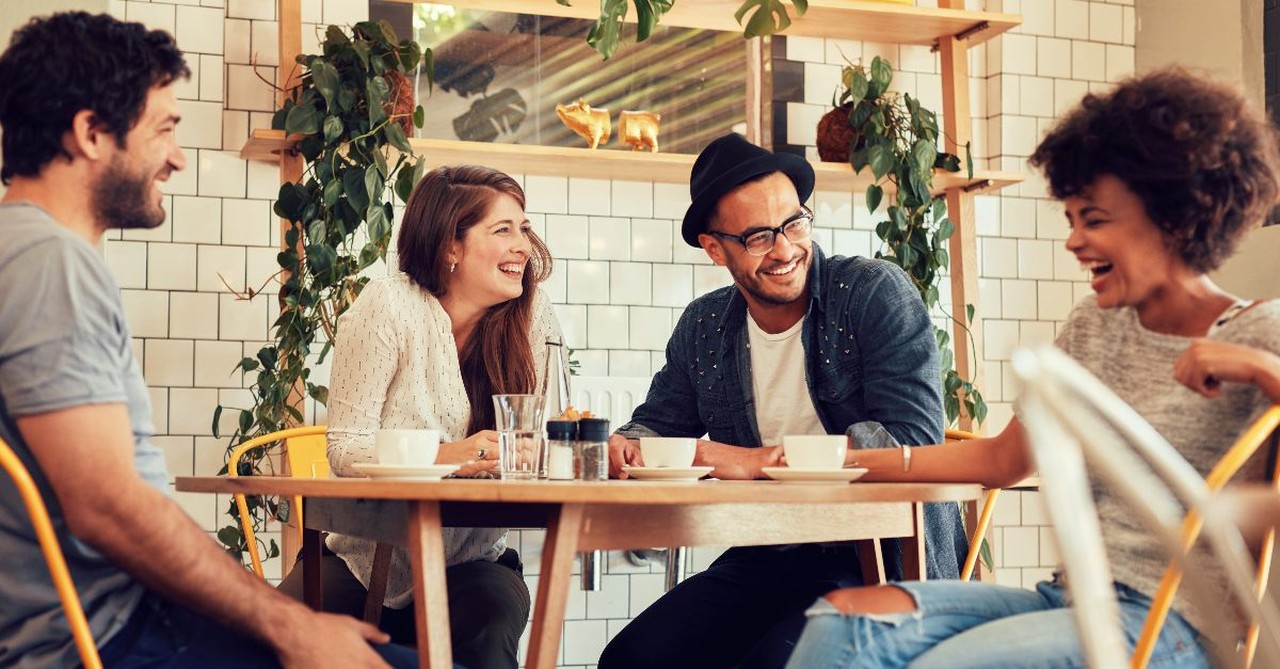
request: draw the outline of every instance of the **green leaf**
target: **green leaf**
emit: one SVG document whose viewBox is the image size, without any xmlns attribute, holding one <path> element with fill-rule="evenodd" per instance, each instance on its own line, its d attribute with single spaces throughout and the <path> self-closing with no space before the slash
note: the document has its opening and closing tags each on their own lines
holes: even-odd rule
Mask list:
<svg viewBox="0 0 1280 669">
<path fill-rule="evenodd" d="M 735 18 L 741 26 L 742 19 L 749 11 L 752 15 L 744 27 L 744 37 L 762 37 L 784 31 L 790 26 L 791 20 L 786 7 L 780 0 L 745 0 L 735 13 Z M 796 3 L 797 14 L 803 14 L 807 7 L 807 2 Z"/>
<path fill-rule="evenodd" d="M 220 418 L 224 407 L 220 404 L 217 405 L 213 414 L 211 432 L 214 438 L 220 438 Z"/>
<path fill-rule="evenodd" d="M 217 531 L 216 536 L 223 545 L 233 549 L 237 549 L 243 545 L 243 535 L 241 531 L 238 527 L 230 526 L 225 526 Z"/>
<path fill-rule="evenodd" d="M 405 168 L 398 171 L 396 176 L 394 190 L 401 201 L 407 203 L 408 200 L 416 183 L 414 179 L 414 169 L 409 168 Z"/>
<path fill-rule="evenodd" d="M 382 177 L 378 170 L 376 165 L 371 165 L 365 170 L 364 177 L 364 183 L 366 194 L 367 192 L 372 203 L 380 200 L 384 186 L 384 182 Z"/>
<path fill-rule="evenodd" d="M 370 77 L 366 85 L 366 101 L 368 109 L 368 119 L 371 126 L 376 126 L 387 118 L 384 107 L 389 91 L 388 85 L 382 76 Z"/>
<path fill-rule="evenodd" d="M 405 153 L 412 153 L 413 149 L 408 140 L 401 126 L 397 123 L 390 123 L 384 127 L 385 132 L 388 140 L 395 148 Z"/>
<path fill-rule="evenodd" d="M 347 196 L 347 200 L 353 209 L 357 211 L 362 211 L 368 208 L 370 196 L 365 186 L 364 173 L 358 169 L 347 169 L 342 176 L 343 189 Z"/>
<path fill-rule="evenodd" d="M 966 323 L 972 323 L 974 318 L 975 308 L 973 304 L 965 304 L 966 319 Z"/>
<path fill-rule="evenodd" d="M 237 368 L 243 373 L 245 373 L 256 370 L 259 366 L 258 360 L 252 357 L 243 357 L 237 366 Z"/>
<path fill-rule="evenodd" d="M 309 135 L 317 133 L 320 128 L 320 115 L 315 108 L 309 105 L 300 105 L 293 108 L 288 114 L 285 121 L 285 131 L 290 134 L 296 133 Z"/>
<path fill-rule="evenodd" d="M 623 22 L 628 9 L 627 0 L 601 0 L 601 14 L 589 32 L 587 39 L 588 44 L 607 60 L 613 55 L 617 48 Z"/>
<path fill-rule="evenodd" d="M 870 83 L 865 72 L 860 68 L 847 67 L 845 70 L 848 74 L 846 86 L 849 90 L 850 98 L 852 102 L 856 103 L 865 99 L 869 91 Z"/>
<path fill-rule="evenodd" d="M 950 238 L 954 232 L 954 225 L 949 219 L 945 218 L 939 223 L 937 234 L 938 239 L 944 241 Z"/>
<path fill-rule="evenodd" d="M 332 107 L 334 98 L 340 85 L 340 77 L 335 67 L 324 60 L 317 59 L 312 63 L 311 76 L 315 88 L 321 95 L 325 101 L 327 109 Z"/>
<path fill-rule="evenodd" d="M 915 168 L 924 174 L 930 174 L 938 154 L 936 145 L 926 140 L 918 140 L 913 146 L 911 150 L 911 155 Z"/>
<path fill-rule="evenodd" d="M 873 60 L 871 65 L 870 72 L 871 85 L 869 91 L 870 97 L 877 98 L 887 91 L 891 83 L 893 74 L 892 68 L 887 61 L 877 55 Z"/>
<path fill-rule="evenodd" d="M 892 169 L 894 161 L 894 157 L 890 148 L 883 145 L 868 146 L 868 163 L 876 180 L 879 180 Z"/>
<path fill-rule="evenodd" d="M 323 126 L 324 140 L 331 143 L 338 141 L 342 136 L 344 130 L 342 120 L 337 116 L 331 115 L 326 117 Z"/>
<path fill-rule="evenodd" d="M 883 188 L 874 184 L 867 187 L 865 196 L 867 208 L 870 213 L 874 213 L 878 208 L 881 202 L 883 195 Z"/>
<path fill-rule="evenodd" d="M 336 253 L 333 248 L 323 244 L 311 244 L 306 247 L 307 262 L 312 274 L 316 276 L 323 276 L 328 274 L 332 269 L 337 258 Z"/>
<path fill-rule="evenodd" d="M 239 416 L 238 422 L 240 433 L 248 433 L 253 424 L 253 413 L 247 410 L 241 410 Z"/>
<path fill-rule="evenodd" d="M 325 184 L 322 201 L 323 205 L 327 208 L 333 207 L 342 193 L 342 183 L 338 180 L 332 180 Z"/>
</svg>

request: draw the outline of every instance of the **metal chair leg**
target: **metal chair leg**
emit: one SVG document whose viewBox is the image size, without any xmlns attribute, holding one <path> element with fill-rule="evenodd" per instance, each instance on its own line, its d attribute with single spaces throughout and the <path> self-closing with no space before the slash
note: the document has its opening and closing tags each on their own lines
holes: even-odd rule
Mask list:
<svg viewBox="0 0 1280 669">
<path fill-rule="evenodd" d="M 687 577 L 687 547 L 680 546 L 668 548 L 666 552 L 665 585 L 665 590 L 670 591 L 677 585 Z"/>
<path fill-rule="evenodd" d="M 581 589 L 585 591 L 599 591 L 601 588 L 602 577 L 601 572 L 601 564 L 603 555 L 603 551 L 598 551 L 585 552 L 580 554 L 581 566 Z"/>
</svg>

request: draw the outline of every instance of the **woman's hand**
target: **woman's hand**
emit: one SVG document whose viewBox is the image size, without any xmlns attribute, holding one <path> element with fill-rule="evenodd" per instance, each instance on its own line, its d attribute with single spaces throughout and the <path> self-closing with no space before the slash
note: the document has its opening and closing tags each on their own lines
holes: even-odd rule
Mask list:
<svg viewBox="0 0 1280 669">
<path fill-rule="evenodd" d="M 1254 384 L 1269 396 L 1273 402 L 1280 402 L 1280 358 L 1266 351 L 1249 347 L 1201 338 L 1194 340 L 1174 364 L 1174 379 L 1205 397 L 1217 397 L 1221 392 L 1222 381 Z"/>
<path fill-rule="evenodd" d="M 443 464 L 461 463 L 461 467 L 453 475 L 459 477 L 475 477 L 483 474 L 496 472 L 499 459 L 498 433 L 493 430 L 481 430 L 462 440 L 441 444 L 436 463 Z"/>
</svg>

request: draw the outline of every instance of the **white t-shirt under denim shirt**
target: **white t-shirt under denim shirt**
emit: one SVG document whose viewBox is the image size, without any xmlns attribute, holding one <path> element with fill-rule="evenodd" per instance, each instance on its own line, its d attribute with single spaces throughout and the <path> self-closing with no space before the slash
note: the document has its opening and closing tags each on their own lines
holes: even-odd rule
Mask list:
<svg viewBox="0 0 1280 669">
<path fill-rule="evenodd" d="M 450 318 L 437 299 L 402 273 L 370 281 L 350 309 L 342 316 L 336 340 L 328 406 L 328 457 L 336 476 L 362 476 L 351 465 L 374 462 L 373 441 L 377 428 L 416 428 L 440 430 L 442 443 L 464 439 L 471 415 Z M 505 550 L 506 528 L 444 528 L 444 547 L 447 567 L 478 560 L 495 561 Z M 546 341 L 561 341 L 560 330 L 545 292 L 536 292 L 529 336 L 539 389 L 542 385 Z M 331 533 L 326 545 L 345 562 L 360 582 L 368 587 L 376 542 Z M 403 609 L 412 599 L 412 573 L 407 549 L 394 549 L 384 605 Z"/>
<path fill-rule="evenodd" d="M 1075 307 L 1057 340 L 1057 345 L 1091 372 L 1147 420 L 1204 477 L 1245 428 L 1270 406 L 1270 400 L 1253 385 L 1225 383 L 1220 397 L 1206 398 L 1173 380 L 1173 364 L 1186 349 L 1193 338 L 1156 333 L 1142 327 L 1133 308 L 1101 309 L 1091 295 Z M 1124 498 L 1095 481 L 1094 492 L 1114 579 L 1151 596 L 1155 593 L 1168 561 L 1159 542 Z M 1280 354 L 1280 301 L 1269 301 L 1246 309 L 1207 335 L 1210 339 L 1248 346 Z M 1216 559 L 1201 549 L 1192 555 L 1194 570 L 1207 574 L 1220 601 L 1209 603 L 1191 602 L 1185 583 L 1172 607 L 1200 631 L 1206 632 L 1209 618 L 1233 611 L 1231 591 Z M 1238 474 L 1234 481 L 1259 481 L 1265 477 L 1265 455 L 1259 454 Z"/>
<path fill-rule="evenodd" d="M 757 424 L 763 445 L 781 445 L 785 435 L 822 435 L 826 431 L 814 407 L 806 377 L 806 358 L 801 334 L 805 322 L 804 318 L 783 332 L 772 334 L 766 333 L 748 312 L 746 319 Z"/>
<path fill-rule="evenodd" d="M 16 427 L 16 418 L 94 404 L 126 404 L 133 433 L 135 466 L 148 485 L 167 491 L 168 478 L 162 453 L 149 440 L 154 434 L 149 398 L 133 352 L 118 288 L 101 257 L 91 245 L 55 222 L 48 213 L 31 203 L 0 204 L 0 435 L 30 470 L 45 499 L 95 639 L 100 647 L 121 629 L 145 593 L 142 586 L 93 549 L 69 534 L 61 509 Z M 78 666 L 80 661 L 25 507 L 10 478 L 0 474 L 0 667 L 60 668 Z"/>
</svg>

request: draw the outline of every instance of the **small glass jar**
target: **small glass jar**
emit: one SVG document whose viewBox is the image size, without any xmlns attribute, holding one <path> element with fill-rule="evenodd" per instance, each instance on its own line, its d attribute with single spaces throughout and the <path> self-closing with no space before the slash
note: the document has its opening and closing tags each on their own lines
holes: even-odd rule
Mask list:
<svg viewBox="0 0 1280 669">
<path fill-rule="evenodd" d="M 576 463 L 575 444 L 577 437 L 578 425 L 577 421 L 559 420 L 551 420 L 546 423 L 547 444 L 546 448 L 547 458 L 547 478 L 554 480 L 571 480 L 575 478 Z"/>
<path fill-rule="evenodd" d="M 592 481 L 603 481 L 608 479 L 608 454 L 609 420 L 602 418 L 583 418 L 578 421 L 578 476 L 581 480 Z"/>
</svg>

